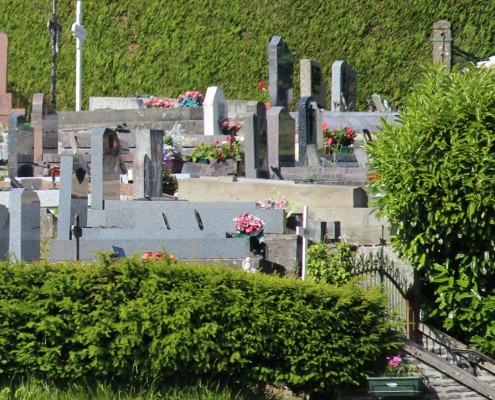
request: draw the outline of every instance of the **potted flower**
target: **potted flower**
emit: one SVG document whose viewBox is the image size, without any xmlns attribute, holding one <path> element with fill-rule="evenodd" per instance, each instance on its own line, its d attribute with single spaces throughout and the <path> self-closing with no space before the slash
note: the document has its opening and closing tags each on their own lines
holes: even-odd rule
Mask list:
<svg viewBox="0 0 495 400">
<path fill-rule="evenodd" d="M 226 135 L 235 136 L 242 128 L 242 124 L 230 118 L 224 118 L 220 120 L 219 121 L 219 126 L 222 131 L 223 134 Z"/>
<path fill-rule="evenodd" d="M 243 137 L 239 136 L 235 137 L 227 136 L 223 142 L 218 141 L 214 144 L 202 143 L 194 148 L 192 152 L 189 156 L 189 160 L 193 162 L 206 162 L 204 160 L 212 161 L 213 160 L 219 160 L 221 161 L 231 159 L 242 160 L 244 157 L 244 151 L 242 147 Z"/>
<path fill-rule="evenodd" d="M 419 374 L 419 369 L 415 360 L 410 360 L 397 356 L 392 357 L 387 357 L 387 366 L 382 377 L 367 377 L 369 393 L 374 397 L 381 397 L 416 396 L 424 390 L 423 376 Z"/>
<path fill-rule="evenodd" d="M 184 94 L 180 94 L 178 97 L 179 106 L 182 107 L 201 107 L 203 103 L 204 99 L 204 97 L 200 92 L 196 91 L 186 91 L 186 93 Z"/>
<path fill-rule="evenodd" d="M 143 102 L 145 108 L 172 108 L 176 107 L 176 100 L 169 98 L 159 98 L 152 96 L 151 97 Z"/>
<path fill-rule="evenodd" d="M 212 160 L 216 159 L 220 156 L 219 152 L 219 148 L 214 144 L 205 143 L 201 143 L 193 149 L 192 153 L 188 157 L 189 161 L 196 163 L 208 163 Z"/>
<path fill-rule="evenodd" d="M 249 213 L 244 213 L 234 219 L 234 227 L 236 231 L 234 234 L 228 234 L 232 237 L 245 238 L 250 238 L 250 249 L 253 253 L 258 254 L 264 255 L 265 250 L 264 243 L 264 221 L 257 217 Z"/>
<path fill-rule="evenodd" d="M 326 122 L 322 124 L 323 132 L 324 146 L 324 150 L 325 154 L 332 154 L 337 153 L 344 154 L 348 154 L 352 153 L 354 141 L 356 136 L 356 134 L 350 126 L 335 130 L 330 130 L 328 125 Z"/>
</svg>

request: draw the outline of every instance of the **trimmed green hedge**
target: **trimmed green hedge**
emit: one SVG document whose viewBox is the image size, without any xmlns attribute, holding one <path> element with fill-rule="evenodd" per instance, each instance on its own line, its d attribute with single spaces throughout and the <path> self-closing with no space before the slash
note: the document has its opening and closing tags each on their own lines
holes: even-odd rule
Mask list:
<svg viewBox="0 0 495 400">
<path fill-rule="evenodd" d="M 229 99 L 263 99 L 256 82 L 268 79 L 268 65 L 267 46 L 272 35 L 281 35 L 298 59 L 311 58 L 322 63 L 328 89 L 331 89 L 331 66 L 334 61 L 345 59 L 358 74 L 358 109 L 366 109 L 366 101 L 375 91 L 392 100 L 394 106 L 399 106 L 408 90 L 420 77 L 420 67 L 431 60 L 432 46 L 430 39 L 433 22 L 442 19 L 451 20 L 455 46 L 464 53 L 453 53 L 454 60 L 461 63 L 466 57 L 485 58 L 492 55 L 495 38 L 495 3 L 489 0 L 446 0 L 434 5 L 428 0 L 393 1 L 293 0 L 288 8 L 286 0 L 218 0 L 207 2 L 201 0 L 136 2 L 132 0 L 107 1 L 83 0 L 83 23 L 89 35 L 83 46 L 84 69 L 83 76 L 83 109 L 87 109 L 89 96 L 127 96 L 135 94 L 151 94 L 161 97 L 174 97 L 188 90 L 204 90 L 209 86 L 221 86 Z M 1 5 L 0 28 L 10 36 L 8 91 L 15 95 L 14 105 L 29 107 L 35 92 L 50 93 L 51 43 L 46 24 L 52 13 L 52 1 L 3 0 Z M 58 58 L 58 106 L 60 110 L 75 109 L 75 42 L 70 29 L 75 20 L 75 1 L 63 2 L 58 1 L 58 15 L 63 27 L 61 48 Z M 295 97 L 297 101 L 299 90 L 299 66 L 296 62 Z"/>
<path fill-rule="evenodd" d="M 395 337 L 385 319 L 385 297 L 377 290 L 366 291 L 356 286 L 335 287 L 259 274 L 251 274 L 225 267 L 192 265 L 145 261 L 132 257 L 112 262 L 105 258 L 90 264 L 66 264 L 0 265 L 0 364 L 4 377 L 26 375 L 41 379 L 66 382 L 99 380 L 141 385 L 148 383 L 218 380 L 249 384 L 279 382 L 297 391 L 330 393 L 335 390 L 359 385 L 384 353 L 394 347 Z"/>
</svg>

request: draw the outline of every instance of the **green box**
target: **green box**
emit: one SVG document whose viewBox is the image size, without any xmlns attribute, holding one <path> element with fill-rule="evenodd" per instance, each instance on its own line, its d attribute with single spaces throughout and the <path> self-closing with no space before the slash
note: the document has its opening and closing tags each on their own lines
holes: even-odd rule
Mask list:
<svg viewBox="0 0 495 400">
<path fill-rule="evenodd" d="M 374 397 L 415 397 L 423 392 L 423 376 L 412 376 L 410 377 L 373 377 L 367 378 L 368 382 L 369 393 Z"/>
</svg>

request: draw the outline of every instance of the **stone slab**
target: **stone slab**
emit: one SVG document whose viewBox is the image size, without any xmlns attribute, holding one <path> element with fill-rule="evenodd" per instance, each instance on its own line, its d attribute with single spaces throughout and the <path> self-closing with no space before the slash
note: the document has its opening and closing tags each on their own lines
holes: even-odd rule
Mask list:
<svg viewBox="0 0 495 400">
<path fill-rule="evenodd" d="M 353 208 L 360 207 L 367 207 L 368 199 L 366 192 L 362 187 L 335 185 L 300 184 L 293 181 L 278 181 L 245 179 L 239 178 L 237 182 L 223 182 L 215 178 L 203 179 L 192 178 L 179 181 L 179 196 L 180 200 L 199 201 L 260 201 L 271 196 L 272 187 L 274 188 L 290 202 L 299 202 L 301 206 L 316 207 L 320 208 L 329 207 Z"/>
<path fill-rule="evenodd" d="M 211 239 L 207 238 L 197 238 L 189 240 L 181 238 L 182 239 L 146 239 L 140 240 L 130 239 L 108 240 L 89 240 L 80 242 L 80 260 L 85 261 L 93 260 L 97 258 L 97 252 L 107 252 L 112 251 L 113 246 L 122 248 L 126 255 L 148 251 L 160 251 L 164 249 L 169 253 L 175 254 L 180 260 L 191 261 L 198 259 L 241 259 L 250 255 L 249 244 L 249 238 L 226 238 L 222 239 L 216 238 Z M 53 240 L 50 244 L 50 261 L 74 260 L 76 249 L 76 240 Z"/>
</svg>

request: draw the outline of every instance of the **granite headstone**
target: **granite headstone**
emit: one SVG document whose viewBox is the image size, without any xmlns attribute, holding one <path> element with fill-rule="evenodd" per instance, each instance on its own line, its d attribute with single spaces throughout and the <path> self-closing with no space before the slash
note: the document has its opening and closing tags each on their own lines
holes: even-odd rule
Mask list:
<svg viewBox="0 0 495 400">
<path fill-rule="evenodd" d="M 103 127 L 98 127 L 93 130 L 91 137 L 91 210 L 104 210 L 104 200 L 116 200 L 120 199 L 120 144 L 118 136 L 114 130 Z"/>
<path fill-rule="evenodd" d="M 313 97 L 317 103 L 319 108 L 326 109 L 326 90 L 325 81 L 320 63 L 310 59 L 302 59 L 300 62 L 300 97 Z"/>
<path fill-rule="evenodd" d="M 312 97 L 306 96 L 301 98 L 298 104 L 298 149 L 297 166 L 304 166 L 307 159 L 306 149 L 308 145 L 317 145 L 318 125 L 318 106 L 315 100 Z"/>
<path fill-rule="evenodd" d="M 153 198 L 161 197 L 163 190 L 162 178 L 163 172 L 163 158 L 162 153 L 164 132 L 161 130 L 139 129 L 135 133 L 136 139 L 136 151 L 134 157 L 133 166 L 134 198 L 137 199 L 146 197 Z"/>
<path fill-rule="evenodd" d="M 7 256 L 9 249 L 9 212 L 6 206 L 0 204 L 0 260 L 5 260 Z"/>
<path fill-rule="evenodd" d="M 88 201 L 89 173 L 87 164 L 82 154 L 76 154 L 72 156 L 61 156 L 61 163 L 60 185 L 59 200 L 58 224 L 57 233 L 57 239 L 68 240 L 71 236 L 71 226 L 74 222 L 74 217 L 78 214 L 80 226 L 87 227 Z"/>
<path fill-rule="evenodd" d="M 40 201 L 36 192 L 28 189 L 19 188 L 11 190 L 9 201 L 10 224 L 9 247 L 9 252 L 18 260 L 32 261 L 40 258 Z"/>
<path fill-rule="evenodd" d="M 357 73 L 348 65 L 346 61 L 340 60 L 334 62 L 332 66 L 332 81 L 331 104 L 331 111 L 356 111 L 357 91 Z"/>
<path fill-rule="evenodd" d="M 244 129 L 243 127 L 245 142 L 244 140 L 245 160 L 245 174 L 246 178 L 256 178 L 269 179 L 267 143 L 267 133 L 266 108 L 264 103 L 258 102 L 256 106 L 256 112 L 245 116 L 244 119 Z"/>
<path fill-rule="evenodd" d="M 267 112 L 267 134 L 268 156 L 269 173 L 271 179 L 281 179 L 280 171 L 280 167 L 285 166 L 294 166 L 295 160 L 295 131 L 296 133 L 295 121 L 286 108 L 282 107 L 271 107 Z"/>
<path fill-rule="evenodd" d="M 268 46 L 269 68 L 269 94 L 271 106 L 280 106 L 288 108 L 292 101 L 293 96 L 294 66 L 295 58 L 284 41 L 281 36 L 273 36 Z"/>
</svg>

